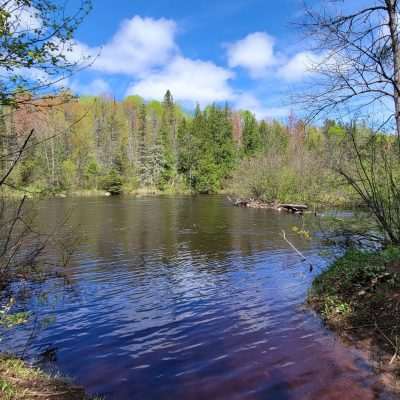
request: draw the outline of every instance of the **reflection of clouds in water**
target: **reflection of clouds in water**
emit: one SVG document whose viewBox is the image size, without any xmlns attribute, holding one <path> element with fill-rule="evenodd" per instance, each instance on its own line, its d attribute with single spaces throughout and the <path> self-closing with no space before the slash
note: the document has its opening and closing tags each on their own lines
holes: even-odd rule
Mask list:
<svg viewBox="0 0 400 400">
<path fill-rule="evenodd" d="M 169 198 L 151 198 L 135 199 L 127 197 L 90 200 L 74 203 L 72 219 L 80 224 L 87 237 L 68 272 L 69 276 L 79 290 L 80 298 L 67 294 L 64 302 L 55 310 L 58 314 L 57 323 L 39 337 L 36 349 L 45 344 L 57 343 L 59 349 L 58 360 L 63 372 L 75 377 L 91 391 L 111 393 L 120 400 L 135 398 L 224 399 L 319 399 L 328 392 L 342 399 L 369 398 L 374 382 L 371 372 L 356 365 L 356 357 L 339 343 L 335 343 L 315 317 L 300 309 L 311 280 L 322 263 L 318 255 L 320 245 L 314 241 L 308 242 L 297 236 L 289 237 L 315 267 L 314 273 L 310 273 L 308 263 L 301 263 L 278 234 L 299 223 L 298 217 L 261 210 L 250 210 L 226 206 L 221 197 Z M 42 211 L 46 217 L 40 220 L 43 225 L 71 206 L 71 200 L 48 202 Z M 346 397 L 345 385 L 351 385 L 355 397 Z M 5 345 L 14 343 L 11 337 Z"/>
</svg>

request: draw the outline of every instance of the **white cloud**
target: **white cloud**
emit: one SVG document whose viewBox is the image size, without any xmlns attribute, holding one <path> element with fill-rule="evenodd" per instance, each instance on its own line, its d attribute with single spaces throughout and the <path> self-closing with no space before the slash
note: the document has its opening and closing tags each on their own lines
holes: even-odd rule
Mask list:
<svg viewBox="0 0 400 400">
<path fill-rule="evenodd" d="M 42 90 L 46 90 L 51 87 L 62 89 L 68 86 L 68 78 L 61 76 L 54 76 L 50 75 L 42 69 L 33 67 L 34 68 L 21 67 L 15 68 L 11 70 L 8 70 L 3 67 L 0 67 L 0 80 L 7 80 L 11 87 L 15 84 L 12 79 L 16 79 L 19 84 L 22 80 L 26 89 L 36 90 L 38 91 Z"/>
<path fill-rule="evenodd" d="M 56 40 L 54 40 L 55 44 L 61 49 L 61 51 L 65 56 L 68 62 L 74 64 L 81 64 L 85 65 L 89 62 L 94 63 L 99 55 L 100 49 L 98 48 L 91 48 L 85 44 L 78 41 L 74 41 L 63 44 Z"/>
<path fill-rule="evenodd" d="M 295 55 L 284 65 L 280 67 L 278 71 L 278 75 L 285 80 L 293 82 L 302 80 L 312 74 L 313 67 L 322 61 L 323 56 L 311 52 L 303 51 L 305 52 L 300 52 Z"/>
<path fill-rule="evenodd" d="M 162 71 L 156 72 L 148 75 L 132 85 L 131 85 L 126 94 L 138 94 L 145 98 L 161 99 L 167 89 L 171 90 L 176 100 L 193 104 L 199 102 L 202 106 L 213 102 L 229 100 L 234 97 L 233 91 L 229 84 L 229 80 L 233 77 L 233 73 L 210 62 L 199 60 L 193 60 L 179 56 L 171 61 Z"/>
<path fill-rule="evenodd" d="M 70 86 L 73 91 L 80 94 L 85 95 L 89 95 L 93 96 L 105 94 L 113 92 L 109 84 L 104 80 L 99 78 L 95 79 L 87 84 L 82 84 L 76 81 L 72 82 Z"/>
<path fill-rule="evenodd" d="M 11 26 L 12 32 L 17 33 L 22 33 L 26 31 L 32 31 L 41 28 L 43 23 L 42 19 L 40 18 L 39 11 L 33 7 L 31 7 L 19 4 L 15 1 L 9 1 L 5 2 L 3 0 L 0 4 L 0 7 L 10 13 L 10 17 L 8 21 Z"/>
<path fill-rule="evenodd" d="M 274 52 L 274 38 L 263 32 L 256 32 L 251 34 L 250 34 L 243 39 L 229 45 L 228 46 L 228 64 L 231 68 L 238 67 L 242 67 L 249 71 L 250 75 L 254 78 L 258 78 L 264 76 L 268 69 L 268 67 L 275 65 L 277 61 Z"/>
<path fill-rule="evenodd" d="M 286 107 L 266 107 L 250 92 L 240 93 L 231 85 L 235 75 L 231 68 L 238 67 L 246 69 L 253 78 L 262 78 L 268 71 L 274 79 L 278 77 L 285 80 L 297 80 L 306 74 L 304 65 L 307 53 L 299 53 L 283 65 L 282 59 L 274 53 L 274 38 L 263 32 L 255 32 L 238 41 L 227 46 L 228 62 L 229 68 L 221 67 L 210 61 L 186 58 L 181 54 L 175 39 L 177 28 L 174 20 L 145 18 L 137 16 L 123 22 L 114 36 L 101 47 L 90 47 L 81 42 L 74 43 L 73 50 L 69 57 L 70 61 L 78 62 L 88 56 L 95 58 L 90 68 L 106 74 L 125 74 L 133 79 L 125 95 L 137 94 L 147 99 L 161 99 L 168 88 L 173 94 L 176 101 L 193 106 L 197 101 L 202 106 L 215 102 L 229 101 L 238 108 L 248 109 L 254 112 L 258 118 L 283 117 L 288 115 L 289 111 Z M 88 84 L 79 84 L 76 80 L 70 87 L 78 93 L 94 95 L 113 91 L 104 79 L 97 79 Z"/>
<path fill-rule="evenodd" d="M 266 107 L 260 102 L 258 98 L 251 94 L 247 93 L 242 94 L 237 96 L 234 103 L 236 109 L 243 110 L 248 110 L 254 113 L 257 119 L 261 120 L 267 118 L 280 118 L 285 117 L 289 115 L 290 111 L 287 107 Z"/>
<path fill-rule="evenodd" d="M 68 57 L 72 61 L 78 61 L 85 56 L 89 56 L 94 60 L 91 68 L 102 72 L 111 74 L 142 75 L 147 73 L 155 67 L 161 67 L 170 60 L 178 51 L 175 41 L 176 25 L 174 21 L 161 18 L 162 19 L 143 18 L 139 16 L 134 16 L 133 18 L 123 21 L 119 29 L 109 42 L 105 43 L 102 47 L 89 47 L 83 43 L 77 42 L 73 45 L 73 50 Z"/>
</svg>

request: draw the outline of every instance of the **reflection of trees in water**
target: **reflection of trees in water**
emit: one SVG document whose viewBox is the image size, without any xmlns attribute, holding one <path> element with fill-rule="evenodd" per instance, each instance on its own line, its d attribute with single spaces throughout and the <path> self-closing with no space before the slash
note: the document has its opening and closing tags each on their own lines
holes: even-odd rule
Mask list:
<svg viewBox="0 0 400 400">
<path fill-rule="evenodd" d="M 348 351 L 336 355 L 319 324 L 310 316 L 302 314 L 296 307 L 303 297 L 288 284 L 293 284 L 293 274 L 279 264 L 288 251 L 278 235 L 281 229 L 288 230 L 297 221 L 296 217 L 225 206 L 221 197 L 198 197 L 181 199 L 163 198 L 139 199 L 127 198 L 50 202 L 44 211 L 49 218 L 73 205 L 73 224 L 80 223 L 86 239 L 77 255 L 79 263 L 71 268 L 76 283 L 84 288 L 82 302 L 70 300 L 70 307 L 63 309 L 55 327 L 41 342 L 52 343 L 55 337 L 61 340 L 59 363 L 66 370 L 77 371 L 81 382 L 93 391 L 105 388 L 119 398 L 143 397 L 160 398 L 231 398 L 240 393 L 247 394 L 253 389 L 253 399 L 271 398 L 278 399 L 303 398 L 304 390 L 318 398 L 322 380 L 311 378 L 323 375 L 329 393 L 345 393 L 340 379 L 347 373 L 356 398 L 369 398 L 361 395 L 370 391 L 370 386 L 361 384 L 371 376 L 354 365 L 354 358 Z M 338 362 L 338 367 L 332 368 L 332 361 Z M 302 243 L 299 239 L 295 245 L 301 248 Z"/>
<path fill-rule="evenodd" d="M 253 259 L 263 252 L 274 250 L 287 249 L 279 234 L 283 228 L 290 234 L 292 226 L 301 223 L 298 217 L 262 210 L 250 210 L 231 207 L 219 196 L 198 196 L 196 197 L 174 197 L 142 198 L 136 199 L 131 197 L 70 200 L 51 202 L 42 211 L 47 215 L 41 221 L 52 221 L 52 216 L 71 210 L 72 225 L 79 225 L 85 238 L 82 243 L 81 252 L 82 259 L 91 259 L 99 270 L 114 268 L 127 268 L 137 271 L 148 268 L 164 268 L 191 265 L 197 269 L 212 273 L 223 273 L 237 263 L 250 267 Z M 300 249 L 306 245 L 304 240 L 293 235 L 291 239 Z"/>
</svg>

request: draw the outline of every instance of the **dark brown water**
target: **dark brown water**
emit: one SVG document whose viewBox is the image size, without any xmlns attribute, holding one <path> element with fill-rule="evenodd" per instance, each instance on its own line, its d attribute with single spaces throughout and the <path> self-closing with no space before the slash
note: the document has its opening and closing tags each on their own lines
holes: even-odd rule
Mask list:
<svg viewBox="0 0 400 400">
<path fill-rule="evenodd" d="M 37 302 L 31 306 L 39 309 L 42 316 L 57 316 L 55 322 L 40 332 L 29 355 L 33 357 L 48 347 L 55 348 L 56 364 L 61 372 L 72 377 L 91 393 L 103 393 L 110 399 L 204 400 L 217 399 L 235 400 L 356 399 L 387 399 L 378 386 L 374 374 L 358 352 L 341 344 L 322 325 L 317 317 L 302 307 L 310 282 L 325 262 L 318 254 L 322 246 L 316 241 L 307 241 L 291 232 L 293 226 L 300 223 L 299 217 L 269 211 L 234 208 L 221 197 L 171 198 L 123 198 L 59 199 L 40 203 L 39 216 L 44 225 L 50 225 L 70 210 L 72 224 L 80 223 L 80 231 L 86 235 L 67 274 L 73 284 L 70 289 L 54 289 L 50 297 L 59 296 L 58 302 Z M 23 334 L 8 336 L 0 345 L 2 349 L 21 350 L 29 332 L 28 326 Z M 302 264 L 279 235 L 283 228 L 296 245 L 310 260 Z M 309 273 L 309 261 L 314 264 L 314 271 Z"/>
</svg>

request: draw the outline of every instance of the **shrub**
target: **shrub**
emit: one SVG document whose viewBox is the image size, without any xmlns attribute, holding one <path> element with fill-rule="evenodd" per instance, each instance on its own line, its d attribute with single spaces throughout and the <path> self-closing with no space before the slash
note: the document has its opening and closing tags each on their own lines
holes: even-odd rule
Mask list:
<svg viewBox="0 0 400 400">
<path fill-rule="evenodd" d="M 121 175 L 114 169 L 113 169 L 103 178 L 102 187 L 103 189 L 107 191 L 113 195 L 118 195 L 122 193 L 123 180 L 122 179 Z"/>
</svg>

